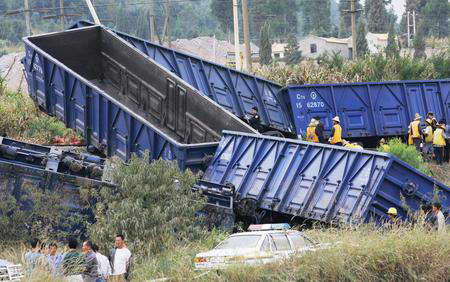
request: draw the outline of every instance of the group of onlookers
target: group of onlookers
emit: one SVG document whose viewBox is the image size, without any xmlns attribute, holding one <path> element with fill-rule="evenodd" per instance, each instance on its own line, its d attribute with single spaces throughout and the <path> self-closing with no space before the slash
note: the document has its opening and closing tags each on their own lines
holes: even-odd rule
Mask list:
<svg viewBox="0 0 450 282">
<path fill-rule="evenodd" d="M 52 277 L 56 279 L 63 279 L 70 282 L 93 282 L 116 281 L 125 281 L 129 280 L 132 261 L 132 256 L 130 251 L 125 244 L 124 236 L 120 234 L 115 237 L 115 246 L 109 253 L 108 257 L 99 252 L 99 247 L 90 240 L 83 241 L 81 252 L 78 250 L 79 244 L 77 240 L 72 238 L 68 240 L 68 250 L 64 253 L 59 253 L 57 244 L 51 243 L 47 245 L 41 243 L 36 239 L 30 240 L 31 250 L 25 254 L 25 260 L 27 267 L 28 275 L 32 276 L 37 265 L 42 265 L 50 272 Z"/>
</svg>

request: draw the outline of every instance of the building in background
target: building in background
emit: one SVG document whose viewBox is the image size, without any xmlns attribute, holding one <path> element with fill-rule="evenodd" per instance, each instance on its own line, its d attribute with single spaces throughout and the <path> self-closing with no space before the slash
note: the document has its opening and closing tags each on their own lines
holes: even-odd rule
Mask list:
<svg viewBox="0 0 450 282">
<path fill-rule="evenodd" d="M 213 37 L 198 37 L 191 39 L 180 39 L 171 42 L 171 47 L 178 50 L 187 52 L 198 56 L 204 59 L 224 65 L 230 65 L 230 60 L 235 60 L 235 53 L 234 44 L 227 41 L 218 40 Z M 251 42 L 252 61 L 257 61 L 259 56 L 259 47 L 252 43 Z M 240 47 L 242 53 L 244 50 L 243 43 Z"/>
<path fill-rule="evenodd" d="M 332 54 L 333 53 L 338 53 L 343 57 L 348 59 L 350 55 L 348 39 L 329 38 L 321 37 L 313 35 L 309 35 L 299 40 L 299 49 L 302 53 L 302 57 L 310 58 L 314 59 L 326 53 Z"/>
<path fill-rule="evenodd" d="M 366 38 L 368 45 L 369 50 L 371 54 L 383 52 L 386 47 L 387 47 L 388 35 L 387 33 L 378 34 L 376 33 L 372 33 L 368 32 L 366 36 Z M 351 36 L 348 41 L 351 42 Z"/>
<path fill-rule="evenodd" d="M 287 45 L 287 43 L 283 43 L 275 42 L 272 45 L 272 58 L 276 60 L 281 59 L 283 59 L 285 56 L 285 49 Z"/>
<path fill-rule="evenodd" d="M 336 53 L 347 59 L 350 59 L 352 55 L 352 37 L 342 39 L 330 37 L 330 38 L 316 36 L 314 35 L 309 35 L 305 37 L 299 38 L 298 42 L 299 46 L 299 50 L 304 58 L 315 59 L 327 53 L 330 54 Z M 387 33 L 383 34 L 367 33 L 366 38 L 368 43 L 369 51 L 372 53 L 377 53 L 382 52 L 386 48 L 388 35 Z M 287 43 L 274 42 L 272 46 L 272 57 L 276 60 L 283 60 L 285 57 L 285 51 Z"/>
</svg>

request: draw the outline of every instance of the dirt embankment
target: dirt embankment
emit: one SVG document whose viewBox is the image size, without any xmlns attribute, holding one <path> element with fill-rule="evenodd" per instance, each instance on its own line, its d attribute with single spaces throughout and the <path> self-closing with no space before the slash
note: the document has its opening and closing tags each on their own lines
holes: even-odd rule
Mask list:
<svg viewBox="0 0 450 282">
<path fill-rule="evenodd" d="M 0 57 L 0 80 L 4 80 L 6 87 L 9 91 L 18 92 L 28 93 L 28 89 L 23 70 L 23 66 L 20 61 L 24 56 L 24 52 L 18 53 L 11 53 Z"/>
</svg>

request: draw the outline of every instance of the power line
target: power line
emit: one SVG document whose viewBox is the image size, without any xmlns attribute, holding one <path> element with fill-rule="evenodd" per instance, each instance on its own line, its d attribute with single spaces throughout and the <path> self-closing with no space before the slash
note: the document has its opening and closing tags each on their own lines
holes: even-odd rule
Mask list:
<svg viewBox="0 0 450 282">
<path fill-rule="evenodd" d="M 92 5 L 96 8 L 115 6 L 131 6 L 144 5 L 148 5 L 152 3 L 158 4 L 175 3 L 191 3 L 200 2 L 203 0 L 157 0 L 155 1 L 144 1 L 132 3 L 110 4 L 102 4 Z M 36 8 L 25 9 L 21 9 L 8 11 L 3 14 L 5 16 L 20 14 L 26 12 L 48 12 L 62 9 L 60 7 L 50 8 L 42 8 L 34 7 Z M 63 8 L 64 10 L 68 9 L 83 8 L 88 8 L 86 4 L 82 5 L 73 5 Z M 231 3 L 231 0 L 215 0 L 221 2 Z M 253 2 L 261 2 L 266 0 L 253 0 Z M 302 0 L 307 1 L 313 2 L 317 0 Z"/>
<path fill-rule="evenodd" d="M 97 8 L 113 6 L 126 6 L 147 5 L 153 3 L 157 4 L 176 3 L 200 2 L 201 0 L 196 1 L 194 0 L 159 0 L 155 1 L 150 1 L 130 3 L 120 4 L 101 4 L 93 5 L 93 7 Z M 27 12 L 48 12 L 62 9 L 60 7 L 48 8 L 42 8 L 34 7 L 36 8 L 22 9 L 8 11 L 4 13 L 5 16 L 19 14 Z M 72 6 L 63 7 L 64 10 L 68 9 L 83 8 L 88 8 L 88 6 L 86 5 L 70 5 Z M 228 2 L 230 0 L 219 0 L 224 2 Z"/>
</svg>

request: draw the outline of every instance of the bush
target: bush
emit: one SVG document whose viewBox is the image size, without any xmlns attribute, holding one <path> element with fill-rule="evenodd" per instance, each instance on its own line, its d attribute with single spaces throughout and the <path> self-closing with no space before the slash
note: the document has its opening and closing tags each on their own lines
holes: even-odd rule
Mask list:
<svg viewBox="0 0 450 282">
<path fill-rule="evenodd" d="M 82 235 L 86 218 L 79 214 L 70 213 L 61 200 L 61 194 L 54 191 L 46 190 L 30 184 L 23 185 L 21 190 L 9 191 L 10 186 L 6 183 L 1 183 L 0 188 L 0 237 L 4 241 L 24 241 L 33 238 L 39 238 L 43 240 L 62 240 L 69 236 L 78 236 Z"/>
<path fill-rule="evenodd" d="M 0 116 L 2 117 L 0 120 L 0 133 L 5 134 L 9 137 L 14 139 L 37 143 L 50 143 L 55 136 L 64 136 L 70 138 L 77 136 L 75 132 L 65 127 L 64 123 L 39 111 L 32 101 L 28 96 L 21 93 L 13 93 L 2 88 L 2 84 L 0 81 Z"/>
<path fill-rule="evenodd" d="M 255 70 L 255 74 L 284 85 L 291 84 L 330 83 L 365 82 L 370 82 L 400 80 L 414 80 L 437 79 L 448 78 L 450 59 L 450 49 L 428 59 L 416 59 L 410 56 L 388 58 L 383 54 L 373 54 L 362 57 L 355 61 L 344 60 L 338 53 L 321 55 L 316 62 L 311 60 L 292 66 L 283 66 L 278 64 L 274 64 L 267 66 L 263 66 Z"/>
<path fill-rule="evenodd" d="M 202 235 L 204 231 L 200 224 L 196 223 L 195 213 L 205 205 L 204 199 L 198 194 L 191 191 L 197 177 L 190 172 L 180 172 L 175 162 L 168 162 L 160 160 L 150 163 L 148 158 L 141 159 L 133 157 L 128 165 L 118 161 L 114 163 L 116 167 L 112 175 L 112 180 L 120 187 L 113 191 L 108 187 L 103 188 L 97 195 L 91 191 L 86 191 L 86 195 L 93 196 L 98 200 L 95 211 L 96 223 L 88 227 L 90 237 L 104 249 L 111 247 L 116 234 L 120 233 L 124 234 L 131 250 L 138 258 L 160 253 L 171 246 L 181 244 L 197 238 Z"/>
<path fill-rule="evenodd" d="M 377 151 L 383 152 L 387 152 L 392 154 L 413 167 L 426 174 L 430 174 L 429 168 L 428 168 L 427 164 L 422 157 L 421 153 L 416 150 L 415 146 L 409 146 L 403 142 L 400 138 L 393 138 L 388 141 L 388 147 L 379 147 Z"/>
</svg>

